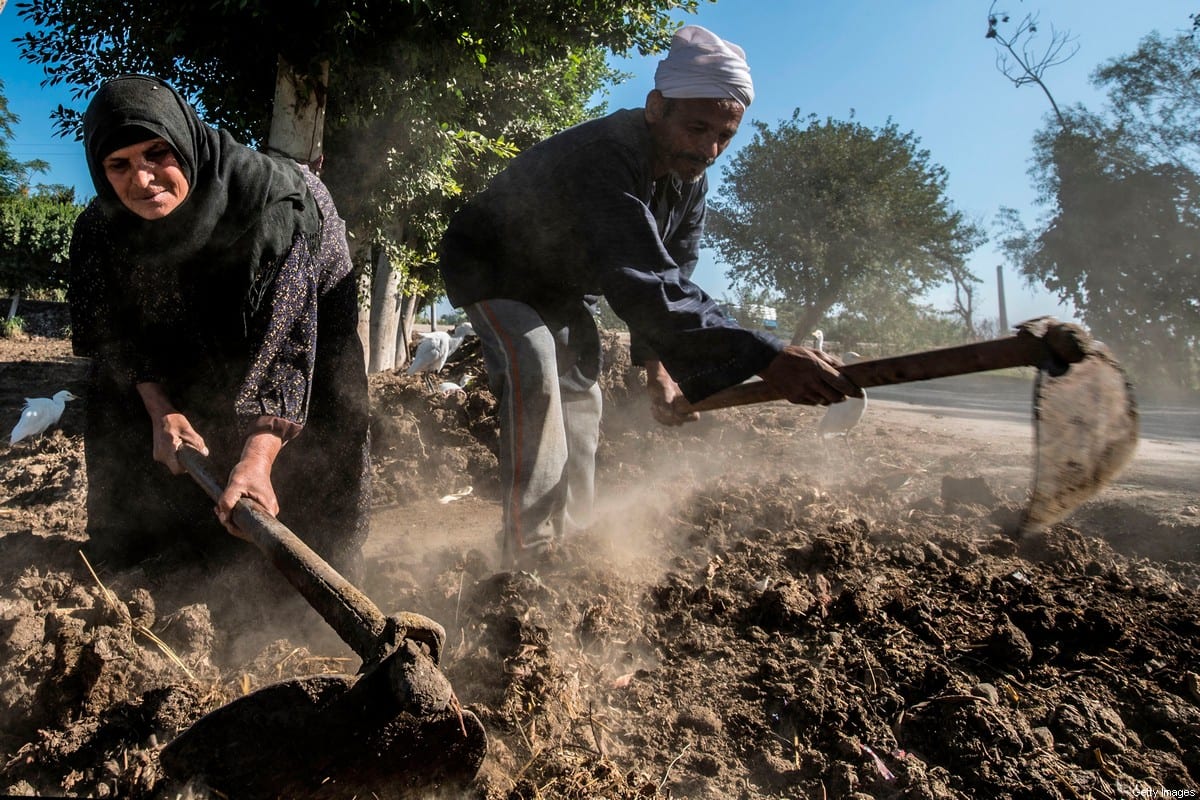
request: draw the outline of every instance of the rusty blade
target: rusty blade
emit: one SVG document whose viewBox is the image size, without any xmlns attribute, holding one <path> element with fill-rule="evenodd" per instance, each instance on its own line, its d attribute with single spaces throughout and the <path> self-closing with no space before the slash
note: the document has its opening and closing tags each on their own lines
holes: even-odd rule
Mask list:
<svg viewBox="0 0 1200 800">
<path fill-rule="evenodd" d="M 316 675 L 275 683 L 243 696 L 200 719 L 160 751 L 160 762 L 171 781 L 211 791 L 214 795 L 249 800 L 344 800 L 356 797 L 395 800 L 427 800 L 432 797 L 460 797 L 487 755 L 487 738 L 482 724 L 473 713 L 449 708 L 437 714 L 420 716 L 396 711 L 395 705 L 380 700 L 387 691 L 372 685 L 372 676 Z"/>
<path fill-rule="evenodd" d="M 1132 388 L 1123 370 L 1103 343 L 1092 341 L 1083 359 L 1063 372 L 1039 371 L 1034 394 L 1036 439 L 1035 472 L 1030 501 L 1021 526 L 1023 532 L 1038 531 L 1058 522 L 1095 494 L 1119 474 L 1133 456 L 1139 435 L 1139 415 Z"/>
</svg>

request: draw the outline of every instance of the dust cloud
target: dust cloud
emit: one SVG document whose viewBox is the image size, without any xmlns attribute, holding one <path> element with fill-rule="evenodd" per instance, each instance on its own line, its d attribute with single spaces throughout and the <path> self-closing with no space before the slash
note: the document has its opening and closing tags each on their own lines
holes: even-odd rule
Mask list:
<svg viewBox="0 0 1200 800">
<path fill-rule="evenodd" d="M 1154 560 L 1153 542 L 1200 545 L 1195 486 L 1200 447 L 1150 438 L 1126 473 L 1056 530 L 1035 558 L 998 524 L 1020 507 L 1030 479 L 1031 437 L 1027 394 L 1017 419 L 992 426 L 993 409 L 976 407 L 967 414 L 876 398 L 850 441 L 854 454 L 823 451 L 814 434 L 819 410 L 777 405 L 714 412 L 695 425 L 669 430 L 648 420 L 638 369 L 617 369 L 605 387 L 608 410 L 599 458 L 600 525 L 533 573 L 498 570 L 494 536 L 500 525 L 494 449 L 494 401 L 484 390 L 434 397 L 398 374 L 373 377 L 378 487 L 364 591 L 386 613 L 404 609 L 429 615 L 449 629 L 443 667 L 460 700 L 485 723 L 490 754 L 466 798 L 585 798 L 843 796 L 945 797 L 1056 796 L 1067 785 L 1100 795 L 1122 786 L 1200 788 L 1200 680 L 1194 667 L 1200 549 L 1184 560 Z M 353 672 L 359 665 L 336 640 L 326 651 L 320 623 L 282 644 L 252 622 L 270 617 L 247 592 L 255 577 L 221 576 L 209 616 L 183 603 L 197 591 L 191 572 L 151 584 L 96 568 L 126 611 L 111 613 L 78 559 L 80 478 L 81 432 L 69 427 L 42 447 L 0 452 L 7 498 L 1 510 L 0 687 L 14 702 L 5 727 L 3 784 L 14 791 L 140 798 L 165 796 L 156 751 L 206 710 L 282 677 Z M 131 627 L 135 619 L 169 642 L 198 680 L 191 681 Z M 247 615 L 237 637 L 218 642 L 226 612 Z M 975 493 L 945 493 L 946 478 L 972 479 Z M 473 492 L 443 505 L 438 499 L 467 485 Z"/>
</svg>

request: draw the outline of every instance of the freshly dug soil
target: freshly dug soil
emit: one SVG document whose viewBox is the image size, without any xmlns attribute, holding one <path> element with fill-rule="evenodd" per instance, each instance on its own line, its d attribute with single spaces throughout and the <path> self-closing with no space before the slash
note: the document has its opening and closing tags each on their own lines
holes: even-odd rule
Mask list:
<svg viewBox="0 0 1200 800">
<path fill-rule="evenodd" d="M 443 396 L 415 376 L 372 375 L 375 511 L 362 590 L 386 613 L 411 610 L 441 621 L 448 633 L 442 666 L 460 702 L 484 721 L 490 752 L 473 784 L 448 796 L 485 800 L 551 798 L 1116 798 L 1200 792 L 1200 513 L 1196 494 L 1200 447 L 1194 439 L 1143 441 L 1138 457 L 1119 481 L 1036 542 L 1012 535 L 1030 481 L 1031 427 L 874 399 L 849 440 L 817 440 L 818 409 L 771 405 L 716 412 L 680 430 L 655 426 L 642 401 L 641 375 L 610 336 L 600 468 L 601 521 L 590 534 L 566 542 L 534 572 L 503 571 L 498 563 L 495 400 L 486 389 L 476 344 L 469 340 L 443 372 L 467 388 Z M 164 778 L 157 752 L 202 714 L 262 686 L 300 676 L 354 674 L 361 662 L 249 546 L 242 571 L 214 577 L 184 564 L 152 563 L 121 572 L 82 559 L 85 492 L 80 399 L 47 437 L 0 449 L 0 792 L 28 796 L 157 798 L 206 796 Z M 23 397 L 82 388 L 86 369 L 51 323 L 22 340 L 0 340 L 0 420 L 16 421 Z"/>
</svg>

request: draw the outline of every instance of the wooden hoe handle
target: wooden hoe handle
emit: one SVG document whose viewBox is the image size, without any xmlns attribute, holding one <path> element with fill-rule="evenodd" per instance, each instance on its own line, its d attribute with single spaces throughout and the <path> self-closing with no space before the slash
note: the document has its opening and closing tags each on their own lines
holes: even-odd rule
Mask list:
<svg viewBox="0 0 1200 800">
<path fill-rule="evenodd" d="M 1078 326 L 1044 317 L 1022 323 L 1016 335 L 992 340 L 872 360 L 858 361 L 838 368 L 842 374 L 861 389 L 1023 366 L 1033 366 L 1060 375 L 1070 364 L 1078 362 L 1090 352 L 1092 345 L 1091 337 Z M 689 404 L 686 410 L 705 411 L 783 399 L 782 395 L 765 381 L 754 380 L 719 391 L 696 403 Z"/>
</svg>

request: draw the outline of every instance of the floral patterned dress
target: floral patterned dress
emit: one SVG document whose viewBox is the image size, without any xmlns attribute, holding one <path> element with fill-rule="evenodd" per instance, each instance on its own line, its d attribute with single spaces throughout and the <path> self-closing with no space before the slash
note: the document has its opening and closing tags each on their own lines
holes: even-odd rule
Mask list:
<svg viewBox="0 0 1200 800">
<path fill-rule="evenodd" d="M 266 426 L 285 440 L 271 477 L 281 508 L 279 519 L 336 568 L 353 573 L 367 532 L 369 504 L 369 457 L 367 383 L 357 325 L 356 286 L 341 218 L 323 184 L 305 169 L 305 179 L 322 213 L 319 242 L 298 235 L 286 257 L 258 274 L 252 287 L 245 275 L 183 274 L 178 269 L 149 273 L 125 257 L 95 202 L 79 217 L 72 240 L 70 298 L 74 351 L 92 359 L 87 405 L 85 443 L 89 548 L 99 559 L 126 565 L 175 549 L 218 565 L 227 557 L 245 557 L 246 544 L 227 534 L 215 519 L 210 499 L 187 476 L 173 476 L 152 458 L 152 428 L 135 386 L 141 381 L 158 381 L 204 439 L 219 470 L 227 471 L 238 460 L 246 433 Z"/>
</svg>

